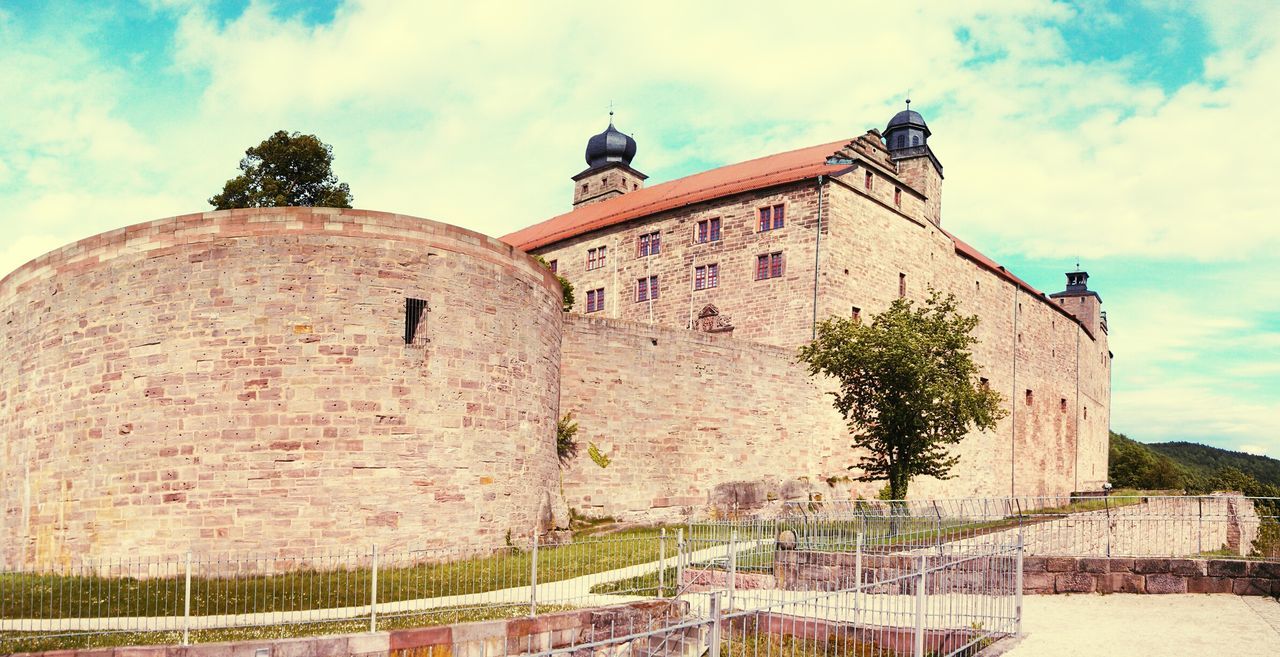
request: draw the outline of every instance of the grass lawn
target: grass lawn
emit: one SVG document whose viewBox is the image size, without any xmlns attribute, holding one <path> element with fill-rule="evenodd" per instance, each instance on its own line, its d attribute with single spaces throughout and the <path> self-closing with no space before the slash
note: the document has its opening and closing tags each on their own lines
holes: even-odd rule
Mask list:
<svg viewBox="0 0 1280 657">
<path fill-rule="evenodd" d="M 139 579 L 17 573 L 0 574 L 0 618 L 94 618 L 128 616 L 179 616 L 183 612 L 184 580 L 182 576 Z M 372 591 L 369 567 L 340 570 L 305 570 L 273 575 L 249 574 L 236 577 L 192 577 L 192 615 L 202 615 L 280 612 L 367 605 Z M 386 555 L 378 571 L 378 601 L 387 602 L 477 593 L 530 585 L 531 551 L 510 548 L 488 555 L 441 563 L 411 563 L 412 553 Z M 561 546 L 540 546 L 538 557 L 538 582 L 551 582 L 657 560 L 660 527 L 643 527 L 602 535 Z M 667 556 L 675 556 L 675 531 L 668 530 Z"/>
</svg>

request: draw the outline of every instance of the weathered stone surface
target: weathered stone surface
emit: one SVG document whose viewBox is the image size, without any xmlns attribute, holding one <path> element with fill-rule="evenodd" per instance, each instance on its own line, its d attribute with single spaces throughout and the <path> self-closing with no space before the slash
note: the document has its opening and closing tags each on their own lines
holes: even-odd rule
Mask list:
<svg viewBox="0 0 1280 657">
<path fill-rule="evenodd" d="M 1238 578 L 1233 581 L 1232 592 L 1237 595 L 1247 595 L 1251 596 L 1260 595 L 1271 595 L 1271 579 L 1247 578 Z"/>
<path fill-rule="evenodd" d="M 1207 575 L 1211 576 L 1232 577 L 1243 577 L 1247 574 L 1249 565 L 1247 561 L 1231 560 L 1220 560 L 1216 559 L 1208 561 L 1207 568 Z"/>
<path fill-rule="evenodd" d="M 1107 593 L 1146 593 L 1145 578 L 1140 575 L 1120 572 L 1122 573 L 1110 573 L 1099 577 L 1099 591 Z"/>
<path fill-rule="evenodd" d="M 1093 575 L 1085 573 L 1062 573 L 1055 575 L 1054 588 L 1057 593 L 1078 593 L 1095 592 L 1097 584 Z"/>
<path fill-rule="evenodd" d="M 1141 574 L 1163 573 L 1166 574 L 1170 572 L 1170 559 L 1164 558 L 1139 558 L 1134 560 L 1134 565 L 1133 572 Z"/>
<path fill-rule="evenodd" d="M 1024 558 L 1023 567 L 1024 573 L 1045 572 L 1046 568 L 1045 557 L 1037 556 L 1028 556 Z"/>
<path fill-rule="evenodd" d="M 1088 573 L 1105 573 L 1109 572 L 1109 560 L 1105 558 L 1081 558 L 1078 563 L 1078 571 Z"/>
<path fill-rule="evenodd" d="M 1135 560 L 1131 558 L 1112 558 L 1108 560 L 1108 568 L 1109 572 L 1118 573 L 1129 573 L 1134 571 Z"/>
<path fill-rule="evenodd" d="M 1145 576 L 1146 593 L 1156 594 L 1187 593 L 1187 578 L 1182 576 L 1158 573 L 1153 573 Z"/>
<path fill-rule="evenodd" d="M 1280 580 L 1280 562 L 1255 561 L 1257 562 L 1250 562 L 1247 571 L 1247 575 L 1251 577 Z"/>
<path fill-rule="evenodd" d="M 1049 572 L 1060 573 L 1064 572 L 1066 573 L 1075 572 L 1078 567 L 1078 559 L 1070 557 L 1047 557 L 1045 560 L 1045 570 Z"/>
<path fill-rule="evenodd" d="M 1233 579 L 1224 577 L 1195 576 L 1187 578 L 1187 593 L 1233 593 Z"/>
<path fill-rule="evenodd" d="M 1184 576 L 1201 576 L 1206 574 L 1206 563 L 1204 560 L 1182 559 L 1171 559 L 1169 562 L 1169 573 Z"/>
</svg>

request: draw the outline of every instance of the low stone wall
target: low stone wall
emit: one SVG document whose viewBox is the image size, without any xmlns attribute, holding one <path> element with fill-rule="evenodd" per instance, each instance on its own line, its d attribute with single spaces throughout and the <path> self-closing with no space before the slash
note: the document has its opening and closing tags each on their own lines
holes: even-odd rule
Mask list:
<svg viewBox="0 0 1280 657">
<path fill-rule="evenodd" d="M 1064 557 L 1029 556 L 1024 558 L 1023 592 L 1031 594 L 1080 593 L 1229 593 L 1239 595 L 1280 595 L 1280 563 L 1223 559 Z M 857 585 L 855 554 L 796 550 L 775 552 L 772 586 L 782 590 L 827 591 L 851 588 Z M 1007 593 L 1012 577 L 1008 567 L 1010 557 L 950 557 L 928 556 L 930 568 L 951 559 L 958 567 L 927 576 L 927 593 Z M 905 576 L 918 572 L 921 555 L 864 553 L 862 559 L 862 583 L 870 585 L 868 593 L 913 594 L 917 579 Z M 723 574 L 686 570 L 685 580 L 696 581 L 700 578 L 723 585 Z M 734 584 L 736 588 L 767 588 L 739 575 Z"/>
<path fill-rule="evenodd" d="M 457 624 L 448 626 L 290 639 L 240 641 L 209 644 L 103 648 L 37 653 L 18 653 L 15 657 L 167 657 L 317 657 L 321 656 L 416 657 L 499 657 L 543 651 L 575 645 L 589 641 L 598 633 L 602 636 L 627 634 L 629 627 L 639 631 L 684 619 L 687 613 L 687 603 L 669 600 L 655 600 L 605 607 L 548 614 L 531 617 Z"/>
<path fill-rule="evenodd" d="M 1035 594 L 1074 593 L 1229 593 L 1237 595 L 1267 595 L 1280 596 L 1280 563 L 1234 560 L 1207 559 L 1028 557 L 1024 561 L 1023 592 Z"/>
</svg>

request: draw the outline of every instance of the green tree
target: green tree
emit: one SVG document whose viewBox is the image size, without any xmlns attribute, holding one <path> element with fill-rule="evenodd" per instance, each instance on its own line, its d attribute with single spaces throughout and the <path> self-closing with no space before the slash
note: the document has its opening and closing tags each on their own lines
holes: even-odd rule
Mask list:
<svg viewBox="0 0 1280 657">
<path fill-rule="evenodd" d="M 347 183 L 339 183 L 331 168 L 333 157 L 331 147 L 314 136 L 280 130 L 256 146 L 248 149 L 239 166 L 242 174 L 226 182 L 221 193 L 215 195 L 207 201 L 217 209 L 260 207 L 300 206 L 351 208 L 352 197 Z"/>
<path fill-rule="evenodd" d="M 557 456 L 562 466 L 568 464 L 578 453 L 579 445 L 575 438 L 580 428 L 573 418 L 573 413 L 569 412 L 562 416 L 557 422 Z"/>
<path fill-rule="evenodd" d="M 568 279 L 557 273 L 556 276 L 560 284 L 562 291 L 562 309 L 565 313 L 571 311 L 575 302 L 574 287 Z M 533 255 L 534 259 L 550 271 L 550 265 L 542 255 Z"/>
<path fill-rule="evenodd" d="M 959 457 L 948 453 L 948 446 L 959 443 L 972 427 L 989 431 L 1007 414 L 1000 395 L 980 383 L 970 349 L 978 341 L 972 335 L 979 318 L 958 314 L 954 295 L 943 296 L 931 289 L 929 298 L 920 304 L 900 298 L 868 325 L 856 319 L 833 317 L 818 324 L 816 340 L 799 349 L 799 360 L 807 365 L 810 374 L 834 377 L 838 385 L 833 404 L 847 422 L 854 441 L 852 447 L 867 450 L 856 465 L 862 472 L 858 481 L 888 481 L 891 499 L 905 499 L 911 478 L 923 475 L 947 480 Z"/>
</svg>

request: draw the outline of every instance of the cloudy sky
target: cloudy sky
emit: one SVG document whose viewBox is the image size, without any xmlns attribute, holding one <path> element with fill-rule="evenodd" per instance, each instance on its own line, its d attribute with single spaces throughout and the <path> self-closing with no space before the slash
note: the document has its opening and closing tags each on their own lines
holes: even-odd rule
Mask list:
<svg viewBox="0 0 1280 657">
<path fill-rule="evenodd" d="M 1280 95 L 1280 12 L 1271 1 L 1186 3 L 1005 1 L 935 2 L 637 2 L 359 2 L 143 0 L 118 4 L 0 0 L 0 269 L 6 272 L 64 243 L 119 226 L 202 209 L 235 169 L 244 150 L 280 128 L 316 134 L 334 147 L 336 174 L 351 185 L 357 207 L 405 212 L 500 235 L 565 210 L 587 136 L 604 128 L 610 101 L 618 108 L 617 124 L 640 142 L 635 165 L 658 182 L 726 163 L 851 136 L 884 124 L 909 92 L 934 133 L 930 142 L 946 167 L 944 225 L 1045 291 L 1059 290 L 1078 256 L 1109 313 L 1115 362 L 1113 428 L 1148 442 L 1183 439 L 1280 457 L 1280 122 L 1273 117 Z"/>
</svg>

